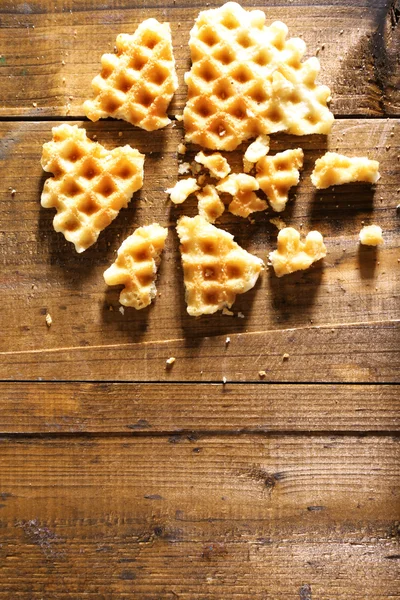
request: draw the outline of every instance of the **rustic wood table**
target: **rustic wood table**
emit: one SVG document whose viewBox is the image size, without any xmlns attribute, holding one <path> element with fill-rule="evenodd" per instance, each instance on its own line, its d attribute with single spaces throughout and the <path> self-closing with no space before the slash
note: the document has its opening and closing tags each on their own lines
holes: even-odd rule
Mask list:
<svg viewBox="0 0 400 600">
<path fill-rule="evenodd" d="M 331 136 L 273 136 L 272 150 L 303 146 L 306 166 L 284 217 L 290 225 L 323 232 L 328 250 L 328 258 L 307 271 L 279 279 L 267 270 L 254 290 L 236 299 L 233 316 L 188 317 L 185 307 L 178 246 L 174 228 L 178 214 L 197 212 L 194 202 L 171 208 L 163 191 L 176 182 L 182 127 L 177 119 L 166 129 L 148 135 L 124 122 L 106 120 L 93 124 L 83 118 L 82 100 L 91 95 L 90 79 L 99 71 L 100 54 L 112 50 L 118 32 L 132 32 L 142 19 L 151 16 L 171 22 L 180 86 L 171 106 L 171 116 L 180 115 L 185 101 L 184 73 L 189 67 L 188 34 L 203 3 L 119 0 L 1 0 L 0 7 L 0 241 L 1 371 L 0 398 L 0 598 L 6 600 L 73 599 L 355 600 L 399 598 L 399 411 L 400 398 L 399 257 L 400 148 L 399 29 L 400 6 L 397 0 L 270 0 L 265 8 L 269 22 L 280 19 L 307 42 L 308 55 L 318 54 L 322 67 L 320 81 L 331 86 L 336 119 Z M 40 208 L 40 195 L 45 177 L 40 164 L 42 144 L 51 138 L 51 127 L 65 121 L 81 124 L 107 148 L 128 143 L 146 154 L 144 187 L 88 251 L 80 256 L 52 227 L 53 211 Z M 155 220 L 170 229 L 154 306 L 142 311 L 118 311 L 118 289 L 106 287 L 101 274 L 111 263 L 122 240 L 138 226 Z M 382 177 L 374 190 L 368 185 L 345 186 L 316 193 L 309 178 L 315 159 L 327 149 L 379 159 Z M 227 213 L 220 222 L 242 245 L 265 260 L 276 243 L 276 228 L 260 213 L 252 224 Z M 377 250 L 358 246 L 358 233 L 363 223 L 380 223 L 386 244 Z M 174 367 L 166 371 L 165 360 L 176 356 Z M 52 327 L 46 327 L 45 314 L 52 315 Z"/>
</svg>

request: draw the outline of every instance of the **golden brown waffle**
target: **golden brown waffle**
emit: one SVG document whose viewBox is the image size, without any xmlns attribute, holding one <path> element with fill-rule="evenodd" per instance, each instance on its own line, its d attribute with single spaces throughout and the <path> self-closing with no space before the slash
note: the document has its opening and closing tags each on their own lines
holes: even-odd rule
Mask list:
<svg viewBox="0 0 400 600">
<path fill-rule="evenodd" d="M 203 217 L 209 222 L 214 223 L 223 213 L 225 209 L 225 205 L 223 203 L 220 199 L 215 186 L 211 185 L 206 185 L 201 191 L 196 194 L 198 201 L 198 207 L 199 215 Z"/>
<path fill-rule="evenodd" d="M 287 39 L 288 28 L 281 22 L 274 22 L 268 28 L 265 24 L 265 13 L 259 10 L 246 11 L 237 3 L 229 2 L 218 8 L 200 12 L 191 33 L 189 45 L 191 50 L 192 68 L 184 77 L 188 87 L 188 100 L 183 113 L 187 141 L 212 149 L 234 150 L 244 140 L 266 134 L 284 130 L 297 135 L 329 132 L 334 118 L 327 105 L 331 95 L 328 87 L 315 84 L 321 66 L 315 56 L 301 63 L 306 50 L 305 42 L 298 38 Z"/>
<path fill-rule="evenodd" d="M 77 252 L 82 252 L 95 243 L 101 231 L 106 228 L 118 214 L 121 208 L 126 207 L 134 192 L 143 186 L 143 175 L 144 155 L 127 145 L 108 151 L 101 144 L 93 142 L 87 138 L 85 129 L 64 124 L 52 129 L 53 141 L 43 144 L 42 166 L 45 171 L 53 173 L 55 176 L 46 180 L 41 197 L 41 205 L 46 208 L 56 208 L 57 213 L 52 221 L 55 231 L 63 233 L 66 239 L 74 244 Z"/>
<path fill-rule="evenodd" d="M 311 180 L 314 186 L 318 189 L 324 189 L 334 185 L 338 185 L 355 182 L 361 182 L 376 183 L 380 177 L 379 170 L 379 162 L 365 157 L 349 157 L 332 152 L 328 152 L 323 156 L 316 160 L 314 169 L 311 175 Z"/>
<path fill-rule="evenodd" d="M 261 158 L 256 164 L 257 180 L 261 189 L 266 195 L 270 204 L 274 211 L 281 212 L 285 209 L 288 199 L 290 188 L 298 184 L 299 180 L 299 170 L 303 165 L 304 154 L 302 149 L 298 148 L 284 151 L 273 156 L 268 155 Z"/>
<path fill-rule="evenodd" d="M 107 285 L 125 285 L 124 289 L 121 291 L 119 300 L 122 305 L 132 307 L 138 310 L 148 306 L 156 295 L 156 288 L 155 283 L 157 271 L 168 232 L 168 229 L 162 227 L 156 223 L 139 228 L 123 242 L 118 251 L 117 259 L 104 273 L 104 278 Z"/>
<path fill-rule="evenodd" d="M 201 150 L 195 157 L 195 161 L 203 165 L 209 170 L 210 174 L 214 178 L 221 179 L 225 177 L 230 173 L 231 169 L 229 164 L 225 158 L 219 153 L 214 153 L 210 155 L 205 155 Z"/>
<path fill-rule="evenodd" d="M 225 307 L 230 308 L 234 302 L 237 294 L 243 293 L 249 290 L 254 286 L 263 267 L 263 260 L 245 251 L 233 240 L 233 236 L 227 232 L 216 227 L 208 222 L 202 216 L 198 215 L 193 218 L 184 216 L 179 219 L 177 229 L 181 244 L 180 246 L 186 292 L 187 312 L 192 316 L 198 316 L 204 314 L 211 314 Z"/>
<path fill-rule="evenodd" d="M 173 95 L 178 86 L 172 47 L 170 27 L 168 23 L 160 23 L 151 17 L 140 24 L 133 35 L 119 34 L 116 41 L 116 54 L 104 54 L 101 59 L 102 71 L 92 81 L 95 98 L 85 102 L 83 106 L 85 114 L 93 121 L 110 116 L 127 121 L 148 131 L 152 131 L 166 126 L 170 121 L 166 112 Z"/>
<path fill-rule="evenodd" d="M 259 183 L 255 178 L 247 174 L 242 173 L 230 175 L 216 185 L 218 191 L 232 195 L 233 199 L 227 209 L 234 215 L 246 218 L 252 213 L 262 211 L 267 209 L 267 203 L 256 195 L 254 190 L 259 190 Z"/>
<path fill-rule="evenodd" d="M 312 231 L 307 234 L 304 242 L 300 240 L 300 233 L 295 229 L 290 226 L 280 230 L 277 239 L 277 249 L 269 254 L 269 258 L 278 277 L 300 270 L 310 268 L 311 264 L 326 256 L 326 248 L 324 244 L 322 235 L 317 231 Z"/>
</svg>

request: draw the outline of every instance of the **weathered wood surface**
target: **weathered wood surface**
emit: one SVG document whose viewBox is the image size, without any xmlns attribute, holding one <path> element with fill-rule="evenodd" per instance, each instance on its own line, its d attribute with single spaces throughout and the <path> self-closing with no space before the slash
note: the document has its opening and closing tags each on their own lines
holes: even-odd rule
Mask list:
<svg viewBox="0 0 400 600">
<path fill-rule="evenodd" d="M 190 600 L 194 598 L 277 599 L 360 600 L 397 598 L 400 584 L 398 566 L 399 442 L 387 437 L 286 436 L 166 437 L 129 437 L 56 439 L 2 438 L 0 445 L 1 491 L 1 558 L 0 599 L 78 598 L 178 598 Z"/>
<path fill-rule="evenodd" d="M 229 385 L 224 387 L 220 384 L 185 384 L 61 383 L 0 383 L 0 420 L 2 433 L 20 434 L 63 433 L 117 433 L 140 432 L 147 435 L 164 433 L 177 434 L 184 432 L 305 432 L 392 432 L 400 430 L 400 385 L 347 385 L 272 384 L 266 383 Z"/>
<path fill-rule="evenodd" d="M 315 159 L 325 151 L 323 141 L 317 135 L 301 139 L 306 157 L 301 182 L 283 217 L 288 224 L 308 230 L 315 227 L 325 235 L 328 257 L 310 270 L 279 279 L 269 270 L 265 272 L 254 290 L 238 298 L 234 306 L 235 315 L 242 311 L 245 318 L 216 315 L 195 319 L 186 314 L 178 245 L 174 227 L 179 213 L 196 214 L 195 201 L 188 201 L 179 209 L 171 207 L 164 192 L 176 179 L 178 160 L 175 149 L 182 136 L 179 126 L 154 134 L 144 140 L 140 132 L 117 123 L 105 122 L 89 126 L 89 132 L 110 147 L 116 144 L 129 143 L 147 153 L 144 186 L 108 229 L 101 234 L 98 243 L 82 255 L 77 255 L 70 244 L 52 229 L 53 211 L 40 208 L 40 195 L 44 179 L 40 165 L 41 145 L 50 138 L 51 123 L 4 123 L 0 124 L 3 183 L 0 191 L 1 217 L 0 259 L 2 266 L 0 297 L 3 313 L 3 335 L 0 341 L 1 359 L 4 364 L 2 378 L 112 378 L 160 380 L 165 378 L 164 360 L 177 351 L 180 358 L 207 357 L 208 345 L 213 344 L 229 360 L 235 345 L 224 351 L 224 335 L 237 334 L 243 344 L 246 332 L 255 334 L 245 348 L 249 355 L 235 353 L 240 364 L 248 356 L 243 367 L 244 374 L 268 367 L 261 358 L 272 356 L 272 367 L 267 370 L 270 378 L 277 381 L 285 372 L 284 381 L 321 381 L 330 374 L 317 369 L 320 358 L 313 347 L 309 349 L 314 358 L 294 376 L 287 364 L 282 365 L 280 354 L 292 351 L 286 345 L 291 337 L 309 341 L 323 338 L 324 351 L 335 337 L 329 329 L 339 332 L 336 341 L 345 344 L 343 350 L 337 345 L 333 352 L 343 364 L 332 380 L 354 381 L 353 374 L 344 375 L 349 354 L 367 370 L 354 374 L 361 381 L 382 381 L 399 366 L 389 354 L 400 349 L 392 337 L 391 346 L 384 343 L 383 370 L 377 374 L 374 349 L 378 349 L 376 339 L 370 340 L 369 326 L 377 322 L 391 338 L 391 322 L 399 318 L 399 284 L 398 216 L 399 142 L 400 123 L 396 120 L 343 120 L 336 123 L 327 147 L 348 153 L 367 155 L 380 160 L 382 177 L 374 190 L 365 185 L 344 186 L 315 194 L 309 178 Z M 156 220 L 170 229 L 158 284 L 160 296 L 151 308 L 141 311 L 126 308 L 124 316 L 118 310 L 119 288 L 107 288 L 101 274 L 113 260 L 121 241 L 136 227 Z M 275 247 L 277 229 L 268 222 L 273 213 L 257 215 L 255 225 L 226 213 L 220 224 L 233 233 L 238 242 L 267 261 L 269 251 Z M 380 249 L 360 248 L 357 235 L 363 223 L 379 223 L 384 229 L 385 246 Z M 364 334 L 357 326 L 360 344 L 367 343 L 373 361 L 369 363 L 354 352 L 344 324 L 368 324 Z M 219 376 L 235 377 L 234 372 L 222 373 L 222 364 L 212 364 L 212 377 L 207 362 L 198 361 L 188 375 L 198 379 L 213 380 L 217 366 Z M 282 135 L 273 142 L 274 151 L 299 143 L 299 139 Z M 149 351 L 147 373 L 135 360 Z M 168 377 L 185 378 L 177 362 Z M 54 322 L 49 330 L 46 326 L 45 315 L 48 310 Z M 325 334 L 315 333 L 314 326 L 326 326 Z M 156 348 L 158 367 L 149 361 Z M 100 367 L 92 367 L 101 353 Z M 17 190 L 13 197 L 9 188 Z"/>
<path fill-rule="evenodd" d="M 190 65 L 188 43 L 190 29 L 199 11 L 205 7 L 204 3 L 191 3 L 190 7 L 178 0 L 166 5 L 158 0 L 134 3 L 129 0 L 108 0 L 100 3 L 95 0 L 48 0 L 21 2 L 2 0 L 0 11 L 1 26 L 0 33 L 0 88 L 2 92 L 0 115 L 31 116 L 65 115 L 82 116 L 82 101 L 91 95 L 91 80 L 99 71 L 101 53 L 113 51 L 116 36 L 122 32 L 131 33 L 144 18 L 154 17 L 171 23 L 180 87 L 170 108 L 171 114 L 181 113 L 186 97 L 183 75 Z M 318 48 L 322 69 L 320 80 L 330 86 L 333 94 L 332 109 L 338 115 L 352 114 L 382 116 L 388 114 L 400 114 L 400 100 L 398 62 L 400 46 L 398 31 L 399 13 L 396 0 L 354 0 L 343 2 L 324 0 L 313 2 L 276 0 L 261 6 L 266 11 L 267 21 L 282 20 L 288 25 L 291 36 L 301 36 L 307 42 L 307 56 L 315 55 Z M 246 7 L 261 7 L 255 0 L 241 3 Z M 214 0 L 206 6 L 220 6 L 220 2 Z"/>
</svg>

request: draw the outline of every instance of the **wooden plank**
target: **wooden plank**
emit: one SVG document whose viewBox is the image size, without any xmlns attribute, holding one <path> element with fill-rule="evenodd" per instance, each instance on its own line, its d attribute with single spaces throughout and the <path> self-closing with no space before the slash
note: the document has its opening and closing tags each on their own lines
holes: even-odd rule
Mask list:
<svg viewBox="0 0 400 600">
<path fill-rule="evenodd" d="M 235 314 L 243 312 L 245 319 L 227 317 L 219 314 L 197 319 L 186 314 L 178 245 L 174 229 L 177 215 L 197 213 L 195 201 L 187 201 L 179 208 L 171 208 L 163 191 L 175 182 L 178 162 L 176 150 L 182 134 L 178 127 L 148 137 L 122 124 L 110 122 L 89 125 L 88 131 L 109 147 L 129 143 L 146 152 L 145 185 L 139 194 L 100 237 L 98 243 L 82 255 L 77 255 L 70 244 L 52 229 L 53 211 L 40 208 L 39 200 L 44 178 L 40 165 L 41 145 L 50 138 L 51 123 L 0 123 L 3 184 L 0 191 L 0 209 L 2 217 L 0 240 L 2 328 L 0 352 L 39 351 L 81 347 L 109 347 L 109 355 L 118 347 L 136 343 L 135 349 L 148 342 L 162 342 L 161 369 L 155 378 L 164 378 L 163 366 L 170 340 L 181 340 L 181 356 L 186 344 L 197 345 L 196 356 L 201 357 L 201 337 L 268 331 L 266 337 L 252 337 L 253 342 L 268 343 L 273 331 L 317 325 L 384 322 L 399 319 L 398 259 L 398 219 L 395 208 L 399 201 L 398 186 L 400 171 L 400 122 L 343 120 L 337 122 L 327 146 L 345 153 L 367 155 L 380 160 L 382 177 L 375 192 L 365 185 L 343 186 L 315 194 L 309 178 L 315 159 L 326 150 L 325 141 L 318 136 L 303 137 L 302 145 L 305 151 L 305 169 L 299 186 L 283 217 L 287 223 L 305 231 L 316 227 L 324 234 L 328 251 L 327 259 L 307 271 L 278 279 L 269 271 L 264 273 L 254 290 L 238 298 L 234 306 Z M 171 229 L 161 267 L 158 288 L 161 295 L 149 310 L 126 309 L 123 316 L 118 310 L 119 289 L 106 287 L 101 274 L 114 259 L 120 242 L 136 227 L 155 220 Z M 272 214 L 260 213 L 253 224 L 228 214 L 220 221 L 242 245 L 267 261 L 269 251 L 275 247 L 277 229 L 268 222 Z M 378 222 L 384 229 L 385 246 L 377 251 L 358 247 L 358 233 L 363 223 Z M 273 152 L 297 144 L 299 139 L 282 135 L 273 140 Z M 258 368 L 248 364 L 266 352 L 266 347 L 252 346 L 247 364 L 255 372 Z M 12 356 L 7 354 L 11 367 L 2 377 L 22 377 Z M 45 315 L 48 310 L 54 320 L 51 329 L 46 328 Z M 63 378 L 63 373 L 46 370 L 50 377 Z M 283 331 L 276 338 L 284 341 L 292 334 Z M 316 375 L 304 372 L 304 380 L 314 380 Z M 209 366 L 200 361 L 195 374 Z M 239 154 L 230 157 L 238 168 Z M 85 379 L 91 369 L 81 365 L 78 370 L 86 369 Z M 134 377 L 129 367 L 125 379 Z M 106 378 L 115 379 L 109 371 Z M 13 197 L 9 188 L 17 190 Z M 89 376 L 96 378 L 95 370 Z"/>
<path fill-rule="evenodd" d="M 230 335 L 231 342 L 227 347 L 225 335 L 200 338 L 185 338 L 156 342 L 49 349 L 29 351 L 6 352 L 1 354 L 2 380 L 105 381 L 176 381 L 212 382 L 259 381 L 259 370 L 265 370 L 268 382 L 329 382 L 400 383 L 400 349 L 399 345 L 400 321 L 389 323 L 365 324 L 334 327 L 307 327 L 303 329 L 278 330 Z M 165 360 L 171 356 L 177 359 L 172 368 L 167 368 Z"/>
<path fill-rule="evenodd" d="M 156 0 L 134 3 L 127 0 L 110 0 L 99 3 L 95 0 L 38 0 L 26 3 L 16 3 L 9 0 L 3 0 L 1 8 L 0 51 L 1 56 L 0 81 L 3 97 L 0 115 L 29 116 L 67 115 L 82 116 L 82 101 L 91 95 L 90 81 L 99 72 L 100 56 L 105 52 L 112 52 L 117 34 L 121 32 L 132 32 L 143 19 L 151 16 L 171 23 L 180 87 L 171 106 L 171 114 L 181 113 L 186 98 L 186 89 L 182 77 L 190 63 L 188 44 L 189 32 L 199 11 L 205 7 L 204 3 L 192 3 L 189 8 L 186 3 L 176 2 L 166 5 Z M 330 85 L 333 93 L 332 108 L 336 115 L 383 115 L 400 113 L 400 98 L 398 60 L 398 21 L 394 0 L 376 0 L 367 4 L 362 0 L 339 2 L 332 0 L 321 0 L 305 4 L 303 0 L 294 0 L 289 4 L 282 0 L 267 3 L 267 21 L 282 20 L 287 24 L 291 35 L 303 37 L 308 47 L 308 56 L 316 54 L 318 48 L 322 66 L 321 81 Z M 245 7 L 260 6 L 253 0 L 242 3 Z M 214 0 L 206 6 L 219 6 L 220 2 Z"/>
<path fill-rule="evenodd" d="M 209 431 L 230 432 L 315 431 L 341 432 L 374 431 L 398 431 L 400 427 L 400 387 L 395 385 L 318 385 L 262 384 L 230 385 L 226 388 L 218 384 L 147 384 L 21 383 L 0 383 L 0 433 L 119 433 L 134 432 L 174 434 L 185 431 L 205 432 Z"/>
<path fill-rule="evenodd" d="M 385 600 L 398 597 L 399 581 L 397 536 L 399 513 L 399 442 L 389 437 L 275 436 L 251 436 L 201 437 L 197 439 L 116 437 L 59 439 L 3 438 L 0 445 L 1 501 L 0 598 L 37 599 L 44 597 L 61 598 L 159 598 L 256 599 L 317 598 L 321 600 Z"/>
</svg>

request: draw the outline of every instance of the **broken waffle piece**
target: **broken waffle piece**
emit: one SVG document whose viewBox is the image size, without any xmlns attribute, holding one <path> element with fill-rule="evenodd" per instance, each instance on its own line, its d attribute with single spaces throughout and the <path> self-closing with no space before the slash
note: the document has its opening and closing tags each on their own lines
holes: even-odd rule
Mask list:
<svg viewBox="0 0 400 600">
<path fill-rule="evenodd" d="M 366 245 L 373 246 L 377 246 L 384 243 L 382 235 L 382 230 L 380 226 L 374 225 L 370 225 L 368 226 L 364 226 L 361 230 L 359 234 L 359 239 L 361 244 Z"/>
<path fill-rule="evenodd" d="M 126 207 L 132 196 L 143 184 L 143 175 L 144 155 L 129 146 L 119 147 L 109 151 L 100 144 L 87 139 L 85 128 L 63 124 L 52 129 L 53 141 L 44 144 L 41 162 L 43 169 L 55 175 L 45 181 L 40 203 L 46 208 L 55 208 L 57 212 L 53 221 L 55 231 L 63 233 L 66 239 L 74 244 L 77 252 L 81 253 L 95 243 L 101 231 L 107 227 L 118 214 L 121 208 Z"/>
<path fill-rule="evenodd" d="M 311 180 L 314 186 L 318 189 L 325 189 L 331 186 L 345 184 L 355 182 L 365 182 L 373 184 L 377 182 L 380 178 L 379 167 L 379 162 L 365 157 L 349 157 L 333 152 L 328 152 L 323 156 L 316 160 L 314 169 L 311 175 Z"/>
<path fill-rule="evenodd" d="M 257 162 L 256 169 L 256 177 L 261 190 L 265 193 L 268 198 L 269 203 L 273 210 L 277 212 L 282 212 L 285 208 L 288 200 L 290 188 L 298 184 L 299 180 L 299 169 L 302 169 L 304 156 L 302 148 L 287 150 L 273 156 L 264 156 Z"/>
<path fill-rule="evenodd" d="M 261 259 L 247 252 L 234 241 L 231 234 L 214 226 L 199 215 L 193 218 L 184 216 L 179 219 L 177 226 L 177 231 L 181 243 L 180 247 L 186 292 L 187 312 L 192 316 L 214 313 L 225 308 L 230 308 L 234 302 L 237 294 L 241 294 L 253 288 L 264 265 Z"/>
<path fill-rule="evenodd" d="M 101 57 L 102 71 L 91 81 L 95 96 L 93 100 L 88 100 L 82 105 L 85 113 L 92 122 L 102 118 L 111 117 L 121 119 L 148 131 L 157 130 L 169 124 L 170 120 L 167 115 L 167 109 L 178 84 L 172 47 L 170 27 L 168 23 L 161 23 L 151 17 L 140 24 L 133 35 L 121 34 L 116 38 L 116 54 L 105 54 Z"/>
<path fill-rule="evenodd" d="M 196 194 L 198 201 L 198 207 L 199 215 L 206 219 L 208 222 L 214 223 L 223 213 L 225 209 L 225 205 L 223 203 L 220 199 L 215 186 L 211 185 L 206 185 L 201 191 Z"/>
<path fill-rule="evenodd" d="M 173 188 L 169 188 L 164 191 L 170 195 L 170 200 L 175 204 L 180 204 L 184 202 L 191 194 L 200 189 L 200 187 L 198 186 L 195 178 L 189 178 L 180 180 L 175 184 Z"/>
<path fill-rule="evenodd" d="M 230 173 L 231 169 L 226 159 L 219 153 L 214 153 L 210 155 L 205 155 L 201 150 L 195 157 L 195 161 L 201 164 L 206 167 L 209 171 L 212 177 L 219 179 L 226 177 Z"/>
<path fill-rule="evenodd" d="M 278 249 L 268 254 L 276 275 L 279 277 L 299 270 L 303 270 L 309 268 L 311 264 L 326 256 L 326 248 L 324 244 L 322 235 L 317 231 L 312 231 L 307 234 L 304 242 L 300 240 L 300 233 L 292 227 L 287 227 L 279 231 L 277 241 Z"/>
<path fill-rule="evenodd" d="M 167 228 L 162 227 L 156 223 L 139 228 L 123 242 L 118 251 L 117 259 L 104 273 L 104 279 L 107 285 L 124 285 L 124 289 L 121 291 L 119 301 L 123 306 L 132 307 L 139 310 L 149 305 L 156 295 L 156 287 L 155 282 L 158 268 L 168 232 Z"/>
<path fill-rule="evenodd" d="M 265 24 L 265 13 L 259 10 L 245 10 L 236 2 L 229 2 L 220 7 L 200 12 L 190 34 L 191 70 L 185 74 L 185 81 L 188 87 L 188 98 L 183 115 L 187 141 L 215 150 L 234 150 L 242 141 L 282 130 L 298 135 L 329 132 L 334 118 L 327 106 L 330 96 L 329 88 L 315 83 L 321 67 L 316 56 L 301 63 L 306 50 L 305 42 L 299 38 L 287 39 L 288 29 L 284 23 L 277 21 L 269 26 Z"/>
<path fill-rule="evenodd" d="M 254 142 L 249 145 L 244 155 L 244 161 L 247 161 L 249 163 L 257 163 L 260 159 L 268 154 L 270 148 L 269 144 L 270 140 L 269 136 L 265 135 L 260 135 Z"/>
<path fill-rule="evenodd" d="M 216 189 L 222 193 L 228 193 L 234 197 L 227 209 L 233 214 L 241 217 L 246 218 L 252 213 L 262 211 L 267 208 L 267 203 L 256 195 L 254 191 L 259 189 L 259 183 L 255 178 L 247 174 L 241 173 L 230 175 L 216 185 Z"/>
</svg>

